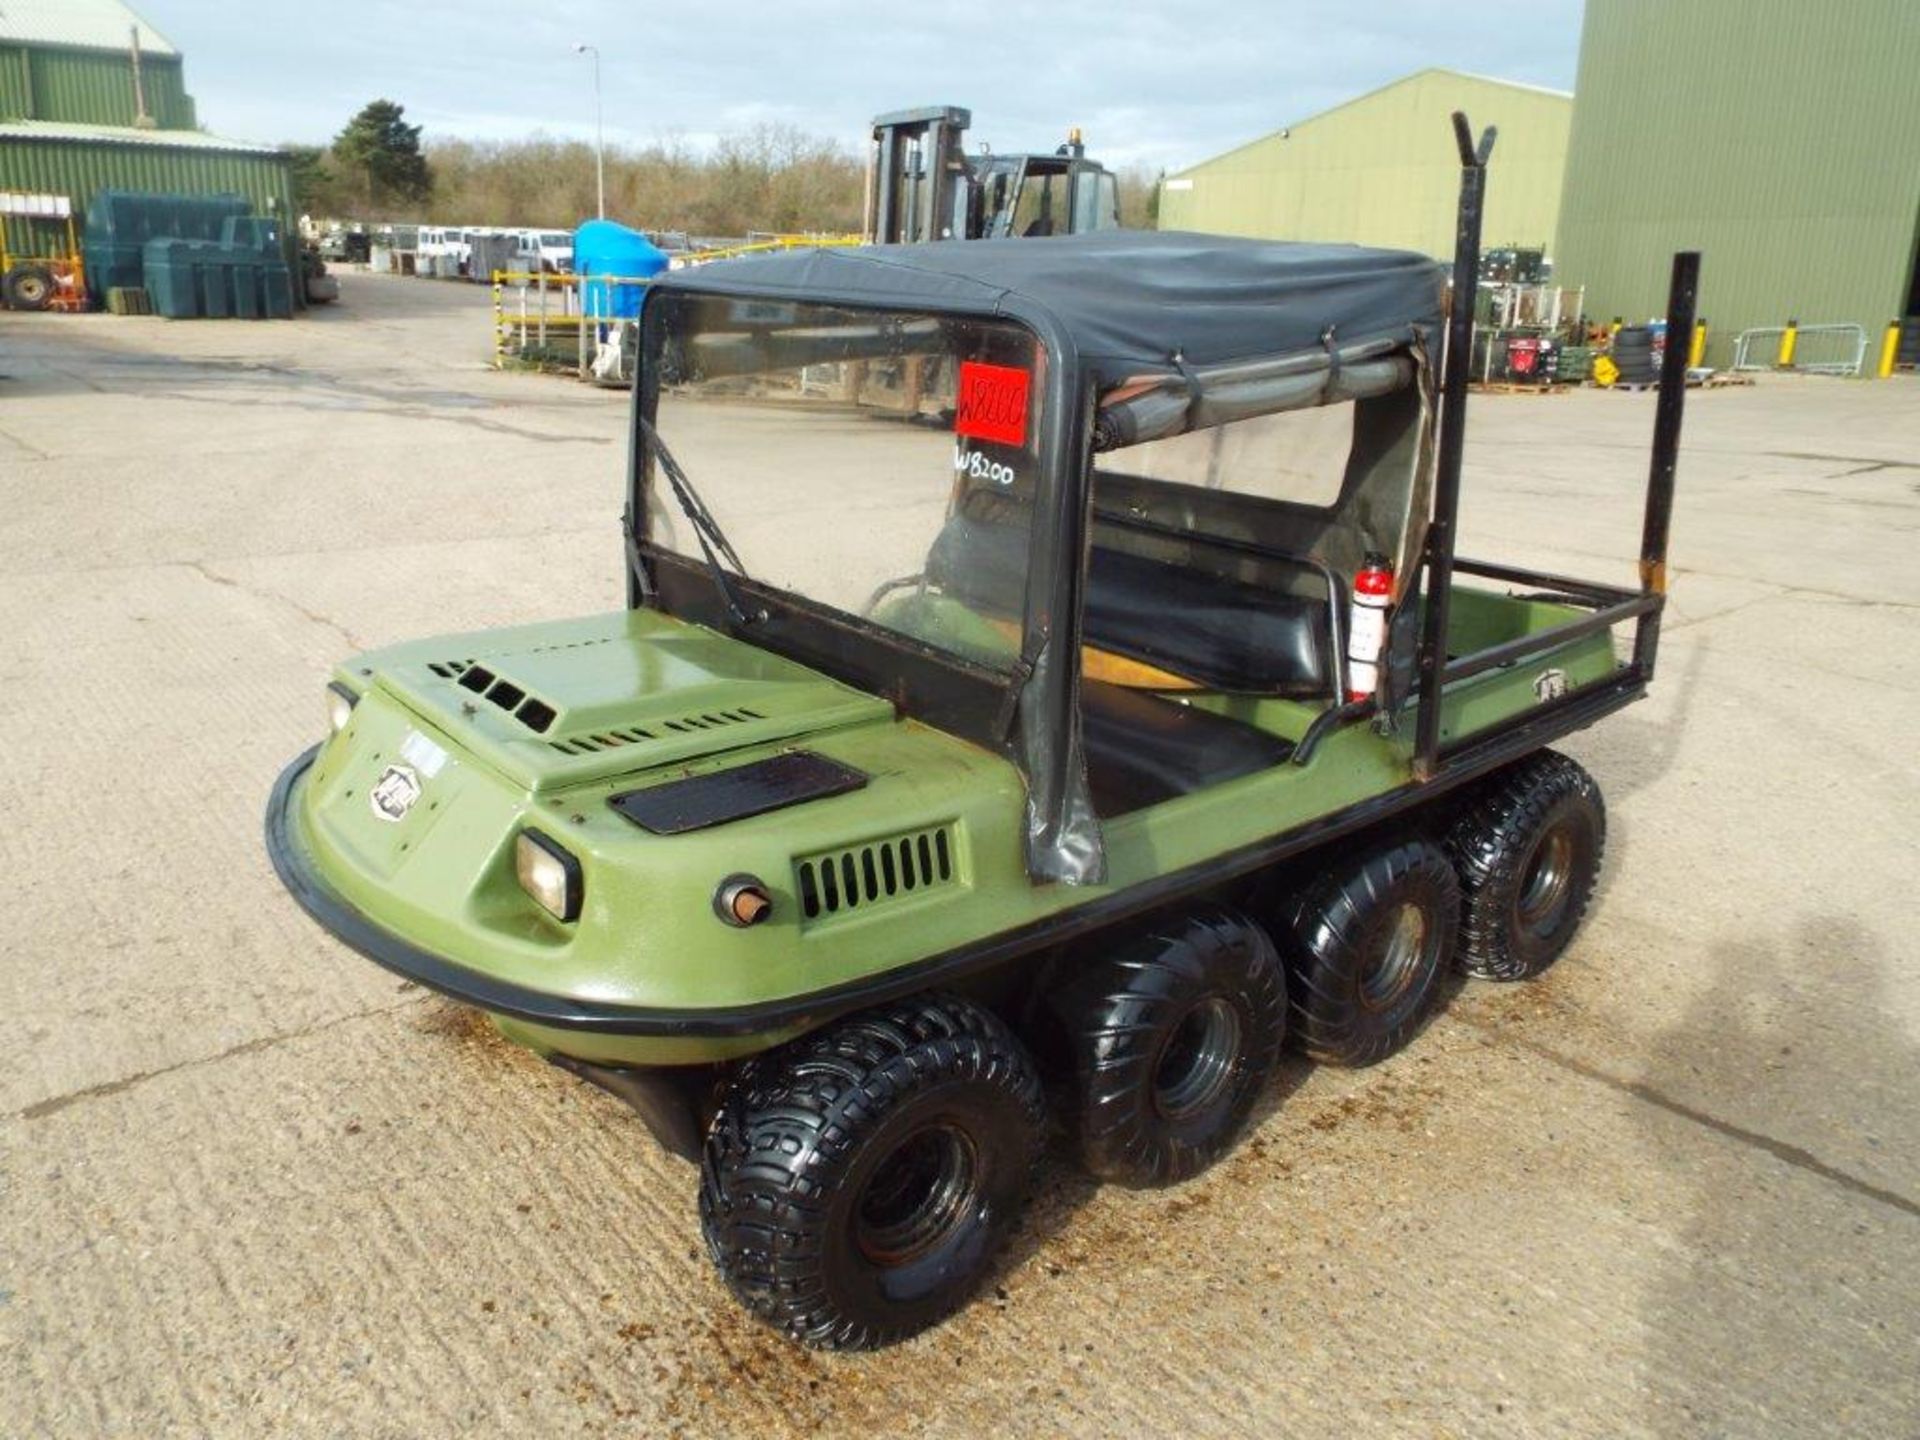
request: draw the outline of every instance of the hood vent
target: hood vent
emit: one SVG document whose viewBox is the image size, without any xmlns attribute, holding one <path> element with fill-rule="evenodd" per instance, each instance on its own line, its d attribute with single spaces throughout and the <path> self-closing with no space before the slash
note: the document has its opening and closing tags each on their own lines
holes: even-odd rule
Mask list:
<svg viewBox="0 0 1920 1440">
<path fill-rule="evenodd" d="M 953 883 L 958 872 L 952 824 L 947 824 L 795 861 L 796 885 L 805 919 L 813 920 L 871 907 L 893 899 Z"/>
<path fill-rule="evenodd" d="M 689 715 L 656 723 L 658 730 L 633 726 L 571 736 L 547 743 L 562 754 L 580 755 L 661 738 L 659 730 L 675 734 L 688 734 L 768 718 L 760 712 L 746 707 L 735 708 Z"/>
<path fill-rule="evenodd" d="M 462 688 L 480 695 L 496 706 L 512 714 L 522 723 L 537 733 L 544 733 L 552 726 L 557 714 L 551 705 L 530 695 L 512 682 L 469 660 L 429 662 L 427 669 L 441 678 L 453 680 Z"/>
</svg>

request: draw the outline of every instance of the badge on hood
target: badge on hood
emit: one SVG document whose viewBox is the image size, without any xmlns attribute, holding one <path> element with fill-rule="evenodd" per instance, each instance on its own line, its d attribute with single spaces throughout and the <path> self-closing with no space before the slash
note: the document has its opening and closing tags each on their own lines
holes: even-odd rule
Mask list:
<svg viewBox="0 0 1920 1440">
<path fill-rule="evenodd" d="M 420 797 L 422 785 L 414 769 L 401 763 L 387 766 L 369 793 L 370 805 L 376 817 L 389 822 L 398 822 L 404 817 Z"/>
</svg>

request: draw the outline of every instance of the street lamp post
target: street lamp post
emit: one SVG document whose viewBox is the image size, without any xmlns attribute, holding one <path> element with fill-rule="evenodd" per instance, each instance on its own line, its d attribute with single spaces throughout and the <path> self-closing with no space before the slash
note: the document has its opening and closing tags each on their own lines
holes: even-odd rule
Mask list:
<svg viewBox="0 0 1920 1440">
<path fill-rule="evenodd" d="M 574 45 L 575 53 L 591 54 L 593 63 L 596 121 L 596 157 L 597 213 L 599 218 L 605 219 L 604 127 L 601 84 L 600 53 L 596 46 L 582 42 Z"/>
</svg>

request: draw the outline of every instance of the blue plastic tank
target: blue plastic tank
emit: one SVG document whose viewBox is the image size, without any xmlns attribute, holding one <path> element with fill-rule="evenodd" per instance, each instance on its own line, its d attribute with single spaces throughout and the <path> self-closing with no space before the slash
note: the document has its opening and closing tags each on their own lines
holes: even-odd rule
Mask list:
<svg viewBox="0 0 1920 1440">
<path fill-rule="evenodd" d="M 623 284 L 610 281 L 644 281 L 669 267 L 669 257 L 638 232 L 616 222 L 596 219 L 581 223 L 574 235 L 574 272 L 587 278 L 582 285 L 585 314 L 595 318 L 632 319 L 639 315 L 643 288 L 639 283 Z"/>
</svg>

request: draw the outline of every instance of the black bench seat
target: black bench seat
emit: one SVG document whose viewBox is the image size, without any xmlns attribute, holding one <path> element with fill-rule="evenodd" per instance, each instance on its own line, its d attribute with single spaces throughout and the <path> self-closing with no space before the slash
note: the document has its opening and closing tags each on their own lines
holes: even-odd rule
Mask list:
<svg viewBox="0 0 1920 1440">
<path fill-rule="evenodd" d="M 1097 814 L 1111 818 L 1281 764 L 1292 754 L 1292 742 L 1251 725 L 1149 692 L 1098 682 L 1081 682 L 1081 713 L 1089 782 Z"/>
<path fill-rule="evenodd" d="M 1206 689 L 1297 698 L 1327 697 L 1332 691 L 1328 602 L 1214 576 L 1198 570 L 1095 544 L 1089 563 L 1083 627 L 1085 643 L 1189 679 Z M 1026 569 L 1028 532 L 1020 527 L 956 516 L 943 528 L 928 557 L 927 579 L 961 602 L 993 611 L 1006 609 L 1021 592 Z"/>
</svg>

